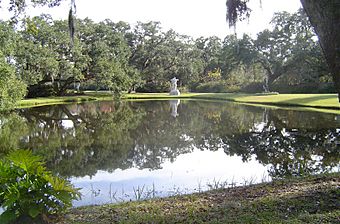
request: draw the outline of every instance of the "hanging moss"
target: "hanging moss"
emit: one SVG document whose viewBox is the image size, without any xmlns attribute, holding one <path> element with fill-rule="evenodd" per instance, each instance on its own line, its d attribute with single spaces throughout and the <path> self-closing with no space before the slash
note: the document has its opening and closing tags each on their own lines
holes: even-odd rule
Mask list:
<svg viewBox="0 0 340 224">
<path fill-rule="evenodd" d="M 247 5 L 247 3 L 250 1 L 248 0 L 227 0 L 226 4 L 227 8 L 227 14 L 226 19 L 229 24 L 230 27 L 235 25 L 238 19 L 239 20 L 243 20 L 249 17 L 251 10 Z"/>
<path fill-rule="evenodd" d="M 75 24 L 74 15 L 76 12 L 76 7 L 75 0 L 71 0 L 71 4 L 69 12 L 68 21 L 69 30 L 71 41 L 71 46 L 73 46 L 75 33 Z"/>
<path fill-rule="evenodd" d="M 71 40 L 71 43 L 73 46 L 74 40 L 75 29 L 74 20 L 72 7 L 69 12 L 68 23 L 70 36 Z"/>
</svg>

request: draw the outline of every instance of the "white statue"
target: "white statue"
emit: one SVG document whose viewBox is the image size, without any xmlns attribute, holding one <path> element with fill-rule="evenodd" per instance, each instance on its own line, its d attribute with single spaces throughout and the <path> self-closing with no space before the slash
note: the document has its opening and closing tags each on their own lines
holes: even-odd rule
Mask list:
<svg viewBox="0 0 340 224">
<path fill-rule="evenodd" d="M 175 77 L 174 77 L 170 80 L 171 82 L 171 89 L 169 94 L 172 95 L 180 95 L 180 93 L 178 89 L 177 88 L 177 82 L 180 80 Z"/>
</svg>

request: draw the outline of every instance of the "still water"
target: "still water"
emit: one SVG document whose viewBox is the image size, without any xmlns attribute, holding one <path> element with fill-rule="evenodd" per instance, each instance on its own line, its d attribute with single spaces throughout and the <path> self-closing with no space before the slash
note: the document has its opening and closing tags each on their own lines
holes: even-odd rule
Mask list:
<svg viewBox="0 0 340 224">
<path fill-rule="evenodd" d="M 172 101 L 142 101 L 100 102 L 81 104 L 60 105 L 18 110 L 12 113 L 0 115 L 0 147 L 3 154 L 12 149 L 32 149 L 34 153 L 42 156 L 52 172 L 67 178 L 77 187 L 82 188 L 82 200 L 75 202 L 74 206 L 109 203 L 203 191 L 208 189 L 256 183 L 273 179 L 332 171 L 340 171 L 340 115 L 322 113 L 255 107 L 225 102 L 170 100 Z"/>
</svg>

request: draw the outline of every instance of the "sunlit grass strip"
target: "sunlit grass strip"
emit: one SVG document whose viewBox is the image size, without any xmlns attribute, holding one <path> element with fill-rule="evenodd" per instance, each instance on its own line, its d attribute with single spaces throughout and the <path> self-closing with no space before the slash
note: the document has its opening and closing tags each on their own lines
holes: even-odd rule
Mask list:
<svg viewBox="0 0 340 224">
<path fill-rule="evenodd" d="M 340 105 L 336 94 L 270 94 L 251 94 L 229 93 L 185 93 L 178 96 L 171 96 L 166 93 L 152 94 L 128 94 L 124 95 L 124 98 L 131 99 L 139 99 L 176 98 L 208 99 L 221 100 L 225 100 L 244 103 L 258 104 L 273 105 L 280 106 L 311 107 L 329 109 L 338 110 L 340 109 Z"/>
<path fill-rule="evenodd" d="M 167 93 L 139 93 L 137 94 L 127 94 L 123 95 L 123 99 L 134 99 L 138 100 L 145 99 L 149 100 L 152 99 L 194 99 L 217 100 L 223 100 L 251 104 L 258 104 L 275 106 L 302 107 L 328 109 L 320 112 L 332 112 L 334 109 L 337 113 L 340 109 L 340 105 L 336 94 L 252 94 L 230 93 L 184 93 L 179 96 L 172 96 Z M 37 106 L 58 104 L 102 100 L 113 100 L 113 95 L 109 92 L 101 92 L 89 91 L 84 93 L 86 95 L 74 96 L 52 97 L 37 98 L 21 100 L 17 106 L 18 108 L 31 107 Z"/>
<path fill-rule="evenodd" d="M 111 95 L 107 94 L 96 94 L 98 95 L 92 94 L 85 94 L 87 95 L 77 96 L 72 96 L 52 97 L 45 97 L 29 99 L 25 99 L 18 102 L 17 107 L 18 108 L 25 108 L 38 106 L 51 105 L 59 104 L 72 103 L 76 103 L 89 101 L 108 100 L 112 100 L 113 98 L 112 93 Z"/>
</svg>

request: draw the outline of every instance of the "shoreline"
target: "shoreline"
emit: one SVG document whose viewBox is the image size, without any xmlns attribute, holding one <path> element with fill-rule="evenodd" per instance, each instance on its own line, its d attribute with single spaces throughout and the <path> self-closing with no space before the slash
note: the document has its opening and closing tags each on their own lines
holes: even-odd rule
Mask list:
<svg viewBox="0 0 340 224">
<path fill-rule="evenodd" d="M 174 99 L 172 98 L 181 99 L 191 99 L 212 100 L 227 101 L 240 103 L 253 105 L 258 106 L 266 106 L 289 107 L 297 107 L 309 109 L 310 108 L 329 110 L 336 113 L 340 113 L 340 104 L 338 100 L 337 94 L 256 94 L 234 93 L 185 93 L 179 96 L 171 96 L 166 93 L 158 93 L 160 94 L 152 93 L 148 94 L 144 93 L 137 93 L 135 94 L 128 94 L 124 95 L 124 99 Z"/>
<path fill-rule="evenodd" d="M 340 223 L 340 174 L 338 169 L 337 173 L 300 178 L 296 178 L 240 187 L 223 188 L 204 192 L 160 198 L 156 198 L 143 201 L 127 202 L 94 206 L 77 207 L 67 212 L 65 216 L 55 222 L 62 224 L 75 223 L 81 224 L 90 223 L 193 223 L 279 223 L 287 222 L 292 223 Z M 336 94 L 275 94 L 271 95 L 249 94 L 235 94 L 189 93 L 179 96 L 170 96 L 166 93 L 161 94 L 125 94 L 122 99 L 129 101 L 185 99 L 224 102 L 229 101 L 243 104 L 295 110 L 304 110 L 338 114 L 335 119 L 339 118 L 340 109 Z M 21 104 L 22 108 L 30 104 L 34 106 L 91 101 L 114 100 L 112 94 L 108 92 L 87 92 L 85 95 L 32 99 Z M 284 107 L 288 101 L 288 107 Z M 330 110 L 324 108 L 335 108 Z"/>
<path fill-rule="evenodd" d="M 81 224 L 90 223 L 205 223 L 281 223 L 285 222 L 294 223 L 335 223 L 340 222 L 340 173 L 335 173 L 331 174 L 325 174 L 307 177 L 302 177 L 283 180 L 278 180 L 270 182 L 246 186 L 220 189 L 185 195 L 174 196 L 166 198 L 159 198 L 142 201 L 127 202 L 118 204 L 109 204 L 94 206 L 88 206 L 73 208 L 57 221 L 58 224 L 75 223 Z"/>
<path fill-rule="evenodd" d="M 340 114 L 340 104 L 338 101 L 337 94 L 255 94 L 233 93 L 185 93 L 178 96 L 171 96 L 167 93 L 136 93 L 134 94 L 124 94 L 121 99 L 126 100 L 158 100 L 181 99 L 208 100 L 225 101 L 233 102 L 256 106 L 269 107 L 273 107 L 293 109 L 313 111 L 328 113 Z M 105 101 L 114 100 L 114 96 L 109 92 L 85 92 L 85 95 L 80 95 L 56 97 L 37 98 L 31 99 L 26 99 L 19 101 L 16 108 L 26 108 L 58 104 L 79 103 L 93 101 Z"/>
</svg>

